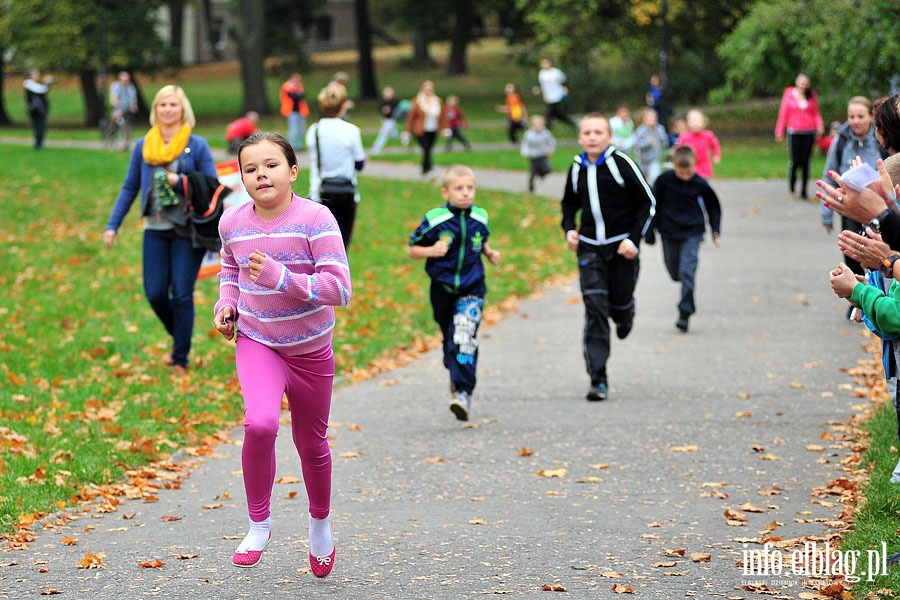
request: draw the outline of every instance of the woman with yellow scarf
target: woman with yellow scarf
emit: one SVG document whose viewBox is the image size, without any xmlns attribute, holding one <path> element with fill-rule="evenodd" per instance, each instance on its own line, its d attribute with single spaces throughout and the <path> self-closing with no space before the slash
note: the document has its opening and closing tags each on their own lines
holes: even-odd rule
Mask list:
<svg viewBox="0 0 900 600">
<path fill-rule="evenodd" d="M 163 323 L 173 342 L 171 354 L 165 356 L 163 361 L 177 371 L 187 370 L 194 321 L 194 289 L 205 249 L 194 247 L 189 233 L 167 218 L 166 208 L 178 203 L 178 194 L 184 197 L 179 174 L 197 171 L 218 177 L 211 150 L 206 140 L 191 133 L 196 121 L 189 101 L 182 88 L 168 84 L 158 91 L 152 103 L 150 120 L 151 130 L 136 143 L 122 187 L 102 236 L 106 246 L 111 249 L 118 239 L 118 230 L 139 193 L 143 223 L 143 281 L 145 294 L 159 320 Z"/>
</svg>

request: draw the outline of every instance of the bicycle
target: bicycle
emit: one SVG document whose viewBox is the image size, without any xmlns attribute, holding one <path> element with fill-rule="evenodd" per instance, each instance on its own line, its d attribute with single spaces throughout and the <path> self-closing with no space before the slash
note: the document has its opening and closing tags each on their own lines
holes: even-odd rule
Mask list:
<svg viewBox="0 0 900 600">
<path fill-rule="evenodd" d="M 131 145 L 131 134 L 132 130 L 131 117 L 128 113 L 123 113 L 116 110 L 111 116 L 103 125 L 102 132 L 104 147 L 110 150 L 118 148 L 125 151 L 129 150 Z"/>
</svg>

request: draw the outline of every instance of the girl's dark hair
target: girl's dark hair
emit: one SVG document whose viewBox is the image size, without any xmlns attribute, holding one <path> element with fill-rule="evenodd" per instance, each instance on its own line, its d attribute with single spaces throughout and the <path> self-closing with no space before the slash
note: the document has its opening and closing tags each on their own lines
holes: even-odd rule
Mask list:
<svg viewBox="0 0 900 600">
<path fill-rule="evenodd" d="M 884 149 L 892 153 L 897 152 L 900 148 L 900 111 L 898 111 L 898 101 L 900 101 L 900 94 L 894 94 L 890 96 L 878 99 L 874 104 L 874 124 L 882 139 Z"/>
<path fill-rule="evenodd" d="M 263 141 L 268 141 L 274 144 L 280 148 L 290 167 L 298 166 L 298 162 L 295 150 L 291 145 L 281 134 L 274 132 L 262 132 L 251 135 L 240 144 L 237 155 L 238 163 L 240 164 L 241 153 L 247 147 L 261 143 Z"/>
</svg>

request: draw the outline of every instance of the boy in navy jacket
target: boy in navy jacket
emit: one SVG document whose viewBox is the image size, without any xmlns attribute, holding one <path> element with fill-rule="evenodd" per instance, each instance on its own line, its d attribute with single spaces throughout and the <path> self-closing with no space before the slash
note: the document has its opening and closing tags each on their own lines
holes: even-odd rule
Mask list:
<svg viewBox="0 0 900 600">
<path fill-rule="evenodd" d="M 682 333 L 688 332 L 688 319 L 695 311 L 694 291 L 699 248 L 704 236 L 708 220 L 714 243 L 718 248 L 721 219 L 721 207 L 717 195 L 705 179 L 696 174 L 696 152 L 689 146 L 677 146 L 672 153 L 673 169 L 664 172 L 656 181 L 653 188 L 657 203 L 656 212 L 646 237 L 647 244 L 655 243 L 655 231 L 659 232 L 662 239 L 665 266 L 672 280 L 682 284 L 681 294 L 678 306 L 679 316 L 675 324 Z"/>
<path fill-rule="evenodd" d="M 500 253 L 487 245 L 490 233 L 487 211 L 473 205 L 476 190 L 474 172 L 464 165 L 454 165 L 446 170 L 443 177 L 441 192 L 447 204 L 427 212 L 421 224 L 409 238 L 408 255 L 416 259 L 425 259 L 425 269 L 431 280 L 430 296 L 434 318 L 441 330 L 443 341 L 444 365 L 450 371 L 452 401 L 450 408 L 459 420 L 468 421 L 472 393 L 476 383 L 476 375 L 478 342 L 476 336 L 481 319 L 486 291 L 482 253 L 493 264 L 500 264 Z"/>
</svg>

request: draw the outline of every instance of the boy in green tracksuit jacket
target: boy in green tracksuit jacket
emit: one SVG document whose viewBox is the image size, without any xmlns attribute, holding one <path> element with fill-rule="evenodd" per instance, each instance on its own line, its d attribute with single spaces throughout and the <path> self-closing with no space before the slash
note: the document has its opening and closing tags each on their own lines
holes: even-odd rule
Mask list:
<svg viewBox="0 0 900 600">
<path fill-rule="evenodd" d="M 854 306 L 862 310 L 867 323 L 890 347 L 883 358 L 885 376 L 889 380 L 898 376 L 897 367 L 900 363 L 900 305 L 900 283 L 897 278 L 900 277 L 900 254 L 892 254 L 882 261 L 880 270 L 885 280 L 892 280 L 887 294 L 880 286 L 869 284 L 864 277 L 858 276 L 844 263 L 840 263 L 830 274 L 831 285 L 835 294 L 846 299 Z M 897 414 L 898 441 L 900 441 L 900 395 L 895 388 L 892 400 Z M 892 484 L 900 484 L 900 461 L 897 462 L 890 480 Z M 869 275 L 878 275 L 877 271 Z"/>
</svg>

